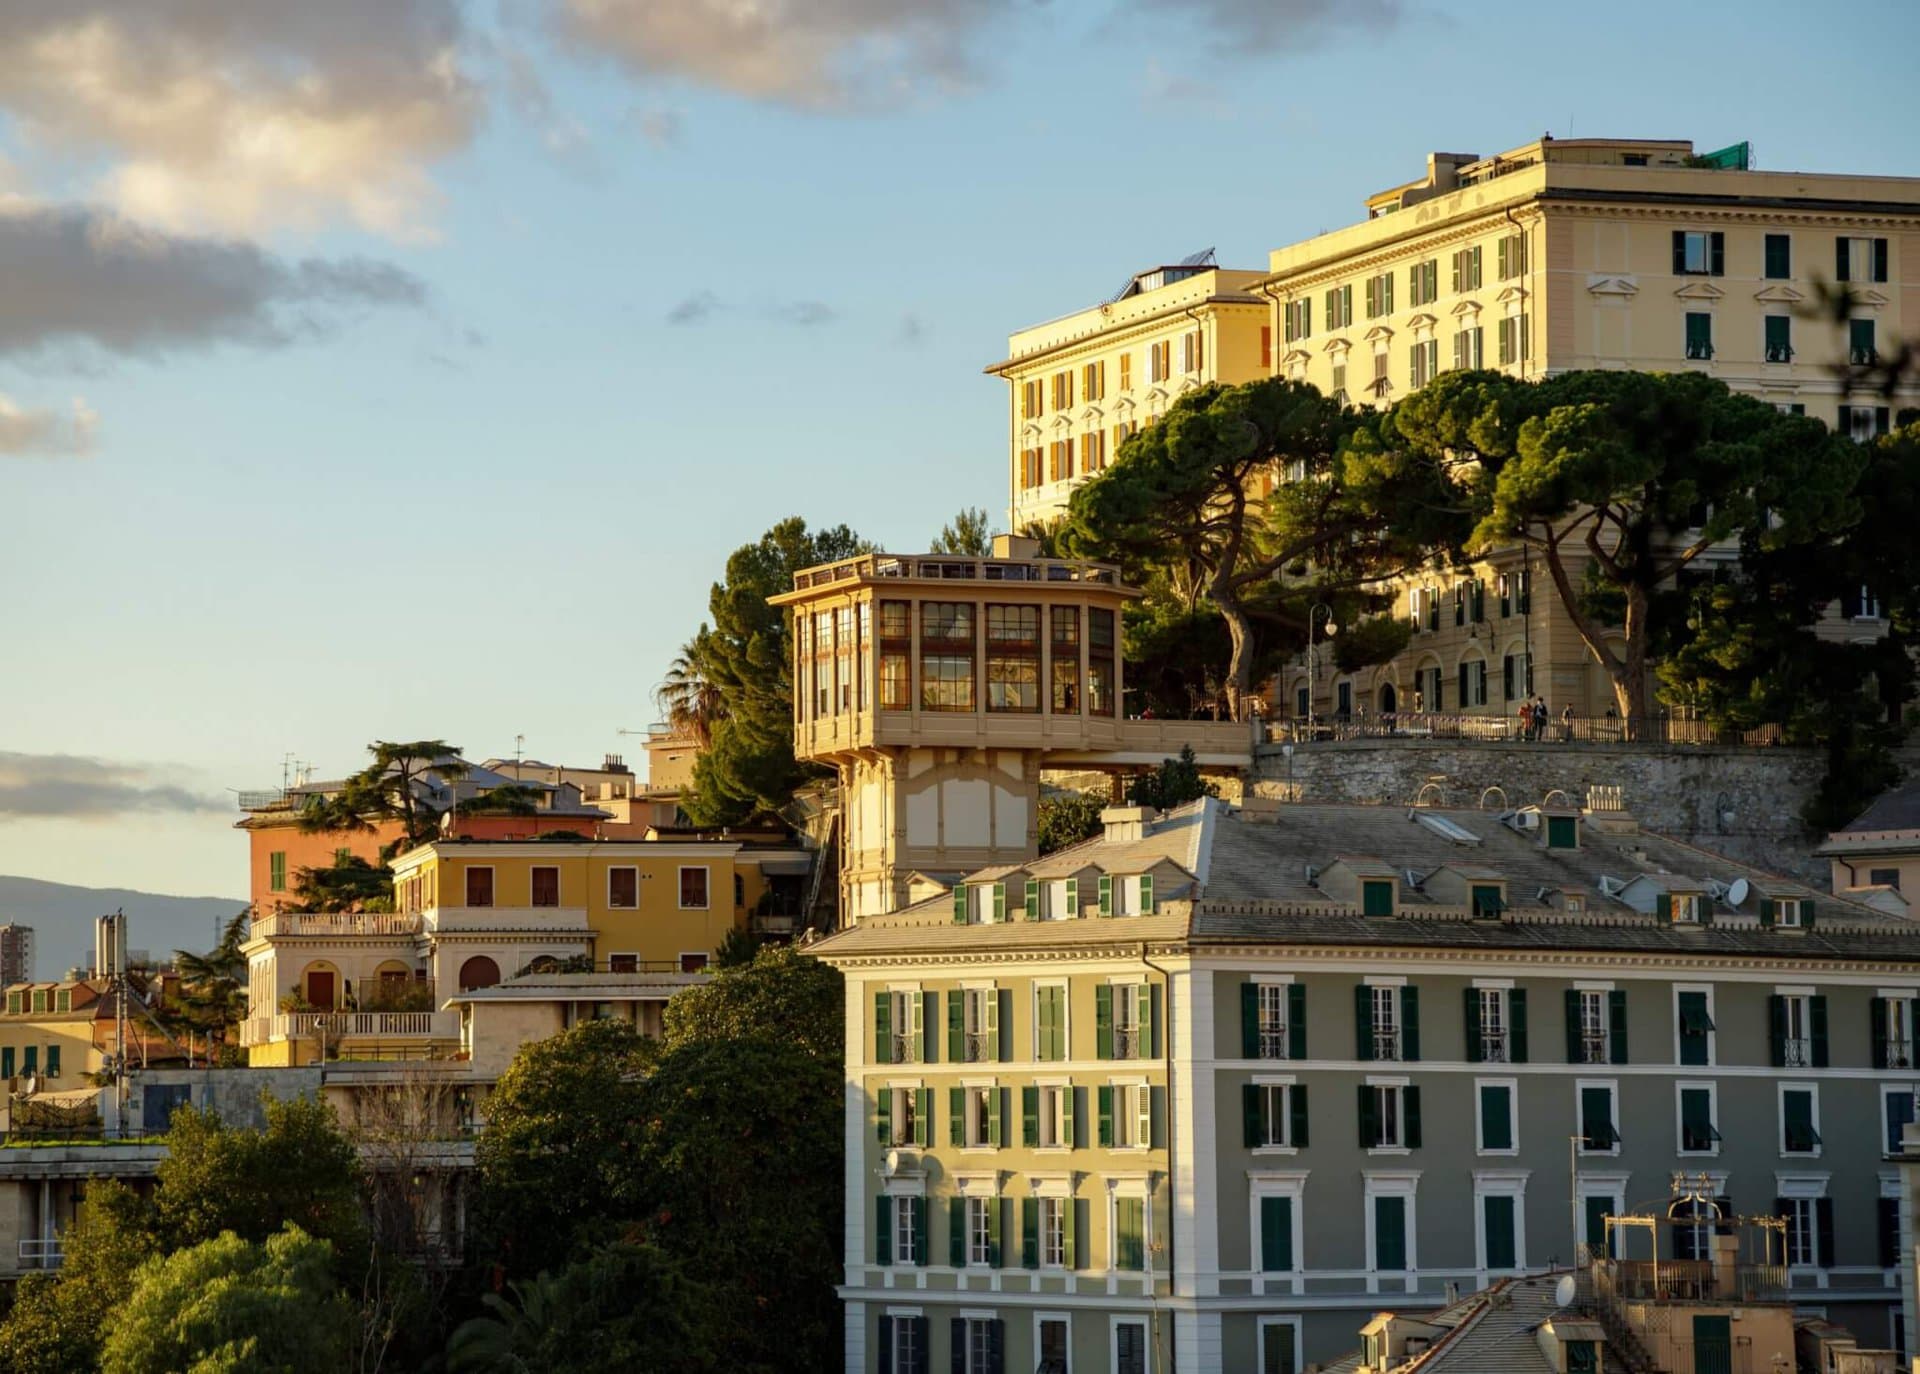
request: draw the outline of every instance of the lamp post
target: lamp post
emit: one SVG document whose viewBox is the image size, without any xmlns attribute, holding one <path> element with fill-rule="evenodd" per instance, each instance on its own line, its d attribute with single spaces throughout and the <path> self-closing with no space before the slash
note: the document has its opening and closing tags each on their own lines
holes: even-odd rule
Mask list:
<svg viewBox="0 0 1920 1374">
<path fill-rule="evenodd" d="M 1310 607 L 1309 620 L 1309 642 L 1308 649 L 1309 689 L 1307 714 L 1308 734 L 1312 739 L 1317 693 L 1317 663 L 1315 633 L 1320 621 L 1320 613 L 1324 610 L 1326 617 L 1325 634 L 1329 639 L 1337 632 L 1337 626 L 1332 622 L 1333 610 L 1329 603 L 1317 602 Z"/>
</svg>

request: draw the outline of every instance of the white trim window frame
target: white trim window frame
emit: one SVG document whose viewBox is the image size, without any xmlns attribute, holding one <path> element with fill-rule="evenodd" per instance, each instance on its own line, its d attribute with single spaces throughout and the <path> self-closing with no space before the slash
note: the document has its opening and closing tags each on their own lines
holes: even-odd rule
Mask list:
<svg viewBox="0 0 1920 1374">
<path fill-rule="evenodd" d="M 1887 1069 L 1906 1070 L 1916 1067 L 1915 1027 L 1912 1023 L 1912 1001 L 1920 996 L 1920 988 L 1877 988 L 1874 995 L 1883 1001 L 1883 1027 L 1886 1045 Z"/>
<path fill-rule="evenodd" d="M 1422 1170 L 1366 1170 L 1364 1174 L 1364 1204 L 1365 1258 L 1368 1292 L 1378 1292 L 1382 1278 L 1404 1279 L 1406 1292 L 1417 1291 L 1418 1276 L 1417 1234 L 1417 1189 Z M 1402 1198 L 1405 1204 L 1403 1214 L 1405 1261 L 1404 1269 L 1382 1271 L 1378 1268 L 1376 1201 L 1392 1197 Z"/>
<path fill-rule="evenodd" d="M 1033 1085 L 1037 1090 L 1038 1098 L 1037 1112 L 1039 1137 L 1035 1149 L 1041 1151 L 1067 1151 L 1073 1149 L 1071 1110 L 1073 1088 L 1069 1079 L 1062 1078 L 1037 1079 Z"/>
<path fill-rule="evenodd" d="M 1072 1316 L 1070 1312 L 1042 1310 L 1033 1314 L 1033 1345 L 1036 1368 L 1044 1370 L 1044 1374 L 1072 1374 Z M 1058 1362 L 1050 1363 L 1046 1360 L 1045 1327 L 1054 1323 L 1063 1328 L 1065 1338 L 1061 1347 L 1062 1354 Z"/>
<path fill-rule="evenodd" d="M 1404 1025 L 1401 991 L 1407 982 L 1404 977 L 1380 978 L 1370 977 L 1365 980 L 1369 990 L 1369 1009 L 1373 1058 L 1377 1062 L 1399 1062 L 1403 1058 L 1401 1041 Z"/>
<path fill-rule="evenodd" d="M 707 865 L 679 865 L 677 873 L 677 889 L 676 896 L 679 910 L 708 910 L 712 909 L 711 888 L 711 867 Z M 691 903 L 687 901 L 686 877 L 690 872 L 701 872 L 702 901 Z"/>
<path fill-rule="evenodd" d="M 1062 1055 L 1058 1058 L 1062 1061 L 1071 1057 L 1072 1028 L 1071 996 L 1068 979 L 1035 979 L 1031 987 L 1031 1056 L 1036 1063 L 1060 1061 L 1046 1059 L 1041 1052 L 1041 1030 L 1039 1010 L 1040 995 L 1043 990 L 1057 990 L 1060 996 Z"/>
<path fill-rule="evenodd" d="M 1135 1314 L 1110 1316 L 1110 1374 L 1148 1374 L 1154 1365 L 1148 1345 L 1148 1322 L 1144 1316 Z M 1137 1328 L 1139 1332 L 1137 1349 L 1138 1361 L 1128 1360 L 1123 1365 L 1119 1329 L 1124 1326 Z"/>
<path fill-rule="evenodd" d="M 1068 879 L 1052 879 L 1042 883 L 1040 896 L 1043 918 L 1052 921 L 1070 919 L 1078 916 L 1078 911 L 1071 908 L 1068 902 Z"/>
<path fill-rule="evenodd" d="M 995 1211 L 1002 1206 L 1000 1195 L 996 1192 L 978 1193 L 970 1192 L 964 1197 L 964 1218 L 966 1226 L 965 1251 L 966 1262 L 969 1267 L 992 1268 L 994 1247 L 992 1237 Z"/>
<path fill-rule="evenodd" d="M 915 1127 L 917 1120 L 918 1093 L 924 1090 L 925 1084 L 919 1079 L 905 1080 L 889 1080 L 882 1090 L 891 1095 L 888 1104 L 889 1148 L 916 1148 Z M 932 1141 L 932 1123 L 928 1121 L 926 1128 L 927 1140 Z"/>
<path fill-rule="evenodd" d="M 1107 1179 L 1106 1220 L 1107 1242 L 1106 1267 L 1110 1273 L 1151 1273 L 1155 1237 L 1152 1198 L 1145 1175 Z M 1141 1202 L 1141 1242 L 1143 1266 L 1140 1270 L 1121 1269 L 1118 1263 L 1119 1232 L 1117 1205 L 1122 1200 Z"/>
<path fill-rule="evenodd" d="M 996 1079 L 969 1079 L 962 1082 L 965 1123 L 963 1137 L 966 1143 L 962 1148 L 969 1150 L 987 1150 L 995 1148 L 989 1137 L 990 1116 L 995 1107 L 994 1096 L 1000 1091 Z"/>
<path fill-rule="evenodd" d="M 1478 1025 L 1467 1027 L 1467 1034 L 1480 1038 L 1480 1062 L 1488 1064 L 1512 1063 L 1512 1027 L 1511 1004 L 1512 980 L 1474 979 L 1473 986 L 1477 994 Z"/>
<path fill-rule="evenodd" d="M 1289 1005 L 1290 990 L 1295 981 L 1294 975 L 1254 975 L 1251 980 L 1256 988 L 1256 1031 L 1260 1060 L 1283 1061 L 1291 1059 L 1289 1037 Z"/>
<path fill-rule="evenodd" d="M 1262 1370 L 1269 1368 L 1268 1355 L 1269 1332 L 1285 1329 L 1290 1332 L 1292 1359 L 1290 1367 L 1296 1369 L 1303 1368 L 1303 1317 L 1296 1315 L 1282 1316 L 1262 1315 L 1257 1320 L 1257 1352 L 1260 1363 L 1258 1367 Z"/>
<path fill-rule="evenodd" d="M 1823 1258 L 1830 1264 L 1832 1259 L 1819 1254 L 1818 1202 L 1829 1196 L 1830 1175 L 1823 1173 L 1804 1174 L 1782 1171 L 1776 1174 L 1776 1196 L 1787 1202 L 1791 1210 L 1785 1257 L 1788 1270 L 1810 1273 L 1823 1267 Z"/>
<path fill-rule="evenodd" d="M 1880 1135 L 1881 1147 L 1883 1155 L 1896 1155 L 1902 1152 L 1897 1147 L 1900 1142 L 1893 1137 L 1893 1116 L 1888 1110 L 1889 1099 L 1906 1096 L 1912 1104 L 1907 1122 L 1920 1120 L 1920 1083 L 1881 1082 L 1878 1092 L 1881 1130 Z"/>
<path fill-rule="evenodd" d="M 1685 1158 L 1708 1158 L 1719 1156 L 1722 1141 L 1718 1128 L 1719 1119 L 1717 1085 L 1716 1080 L 1689 1080 L 1681 1079 L 1674 1082 L 1674 1096 L 1676 1155 Z M 1707 1123 L 1709 1134 L 1704 1144 L 1690 1149 L 1686 1135 L 1685 1112 L 1686 1094 L 1703 1092 L 1707 1093 L 1708 1109 Z"/>
<path fill-rule="evenodd" d="M 1699 983 L 1675 983 L 1670 993 L 1673 1022 L 1673 1062 L 1676 1067 L 1687 1069 L 1711 1068 L 1717 1066 L 1717 1019 L 1715 1015 L 1715 990 L 1713 984 Z M 1710 1028 L 1705 1032 L 1706 1056 L 1704 1064 L 1682 1064 L 1683 1033 L 1679 998 L 1684 994 L 1704 995 L 1706 1014 Z"/>
<path fill-rule="evenodd" d="M 1777 1086 L 1776 1098 L 1779 1128 L 1778 1147 L 1782 1159 L 1813 1159 L 1821 1157 L 1823 1149 L 1820 1126 L 1819 1084 L 1809 1081 L 1782 1081 Z M 1791 1149 L 1793 1141 L 1789 1138 L 1786 1100 L 1789 1093 L 1804 1094 L 1809 1098 L 1808 1118 L 1813 1138 L 1805 1149 Z"/>
<path fill-rule="evenodd" d="M 1254 1170 L 1249 1172 L 1249 1256 L 1251 1272 L 1257 1284 L 1264 1284 L 1262 1291 L 1280 1290 L 1298 1292 L 1306 1270 L 1304 1202 L 1309 1171 L 1272 1171 Z M 1290 1200 L 1290 1247 L 1293 1268 L 1284 1272 L 1263 1270 L 1264 1239 L 1262 1223 L 1262 1200 L 1276 1197 Z"/>
<path fill-rule="evenodd" d="M 1291 1113 L 1293 1094 L 1298 1088 L 1295 1075 L 1256 1075 L 1251 1082 L 1260 1093 L 1261 1121 L 1265 1139 L 1253 1149 L 1255 1154 L 1294 1154 L 1298 1147 L 1292 1138 Z"/>
<path fill-rule="evenodd" d="M 1113 1107 L 1112 1126 L 1114 1150 L 1145 1151 L 1151 1148 L 1152 1126 L 1152 1086 L 1146 1078 L 1117 1078 L 1109 1080 Z"/>
<path fill-rule="evenodd" d="M 1514 1078 L 1475 1078 L 1474 1083 L 1474 1111 L 1476 1155 L 1514 1158 L 1520 1153 L 1518 1142 L 1520 1137 L 1518 1080 Z M 1510 1144 L 1503 1148 L 1489 1148 L 1485 1140 L 1485 1121 L 1481 1095 L 1488 1090 L 1504 1091 L 1507 1098 L 1508 1123 Z"/>
<path fill-rule="evenodd" d="M 1609 1005 L 1613 984 L 1575 983 L 1575 990 L 1579 998 L 1582 1064 L 1597 1065 L 1609 1063 L 1611 1051 L 1611 1017 Z"/>
<path fill-rule="evenodd" d="M 1618 1157 L 1621 1152 L 1621 1138 L 1618 1079 L 1576 1079 L 1575 1084 L 1575 1114 L 1578 1143 L 1577 1152 L 1580 1157 Z M 1586 1093 L 1591 1090 L 1607 1092 L 1609 1107 L 1608 1126 L 1612 1134 L 1611 1144 L 1604 1148 L 1593 1148 L 1589 1143 L 1592 1138 L 1585 1116 Z"/>
<path fill-rule="evenodd" d="M 1607 1202 L 1607 1214 L 1617 1217 L 1623 1214 L 1630 1176 L 1627 1172 L 1611 1172 L 1583 1173 L 1576 1174 L 1575 1194 L 1582 1227 L 1581 1244 L 1605 1245 L 1604 1239 L 1589 1241 L 1585 1230 L 1588 1210 L 1591 1200 L 1599 1199 Z M 1615 1251 L 1619 1251 L 1619 1243 L 1616 1239 L 1614 1246 Z"/>
<path fill-rule="evenodd" d="M 1369 1076 L 1364 1081 L 1367 1088 L 1374 1094 L 1375 1116 L 1378 1143 L 1369 1147 L 1367 1153 L 1372 1156 L 1409 1154 L 1411 1148 L 1407 1143 L 1406 1118 L 1406 1091 L 1410 1084 L 1410 1078 Z"/>
<path fill-rule="evenodd" d="M 1527 1267 L 1526 1246 L 1525 1194 L 1531 1170 L 1474 1170 L 1474 1213 L 1475 1263 L 1479 1282 L 1484 1288 L 1491 1278 L 1524 1273 Z M 1513 1266 L 1494 1268 L 1489 1265 L 1486 1226 L 1485 1200 L 1490 1197 L 1507 1197 L 1513 1199 Z"/>
<path fill-rule="evenodd" d="M 1781 1049 L 1785 1068 L 1792 1069 L 1812 1068 L 1811 1002 L 1815 990 L 1809 986 L 1775 986 L 1774 995 L 1782 999 L 1784 1027 Z"/>
<path fill-rule="evenodd" d="M 921 1262 L 921 1257 L 928 1254 L 928 1237 L 917 1233 L 914 1226 L 916 1212 L 925 1224 L 926 1212 L 926 1189 L 924 1179 L 889 1183 L 884 1194 L 891 1202 L 892 1265 L 899 1267 L 917 1267 Z"/>
<path fill-rule="evenodd" d="M 883 1315 L 892 1320 L 892 1350 L 887 1353 L 890 1358 L 890 1367 L 896 1370 L 911 1370 L 919 1367 L 921 1355 L 925 1353 L 916 1349 L 915 1342 L 920 1335 L 919 1322 L 925 1319 L 925 1310 L 920 1307 L 899 1307 L 889 1306 L 883 1309 Z"/>
</svg>

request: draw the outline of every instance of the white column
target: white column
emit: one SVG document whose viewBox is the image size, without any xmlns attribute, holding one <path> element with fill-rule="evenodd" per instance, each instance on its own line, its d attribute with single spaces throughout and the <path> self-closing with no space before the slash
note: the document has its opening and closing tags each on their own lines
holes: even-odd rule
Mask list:
<svg viewBox="0 0 1920 1374">
<path fill-rule="evenodd" d="M 867 1123 L 862 1068 L 865 1062 L 864 1039 L 870 991 L 868 984 L 849 977 L 845 983 L 847 1040 L 845 1058 L 845 1168 L 845 1260 L 848 1284 L 861 1284 L 864 1275 L 855 1271 L 867 1262 L 866 1222 L 869 1208 L 865 1191 Z"/>
<path fill-rule="evenodd" d="M 866 1374 L 867 1367 L 866 1348 L 866 1303 L 857 1301 L 847 1301 L 844 1306 L 844 1364 L 845 1374 Z"/>
</svg>

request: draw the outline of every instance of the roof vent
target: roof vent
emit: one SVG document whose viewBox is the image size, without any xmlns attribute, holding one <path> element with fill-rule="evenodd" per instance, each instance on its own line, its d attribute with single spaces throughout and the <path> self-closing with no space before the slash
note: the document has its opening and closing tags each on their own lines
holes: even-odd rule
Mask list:
<svg viewBox="0 0 1920 1374">
<path fill-rule="evenodd" d="M 1409 868 L 1404 871 L 1405 882 L 1410 890 L 1417 892 L 1421 891 L 1424 879 L 1417 870 Z"/>
<path fill-rule="evenodd" d="M 1107 807 L 1101 814 L 1105 840 L 1109 843 L 1124 843 L 1137 842 L 1145 837 L 1149 825 L 1156 814 L 1154 808 L 1141 806 Z"/>
</svg>

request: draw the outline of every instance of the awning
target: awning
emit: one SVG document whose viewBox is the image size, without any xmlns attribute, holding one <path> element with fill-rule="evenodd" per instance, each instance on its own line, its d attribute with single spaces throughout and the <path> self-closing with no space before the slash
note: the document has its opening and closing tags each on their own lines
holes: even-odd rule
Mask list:
<svg viewBox="0 0 1920 1374">
<path fill-rule="evenodd" d="M 811 872 L 812 860 L 802 857 L 800 858 L 770 858 L 761 860 L 758 865 L 762 873 L 768 876 L 806 876 Z"/>
</svg>

